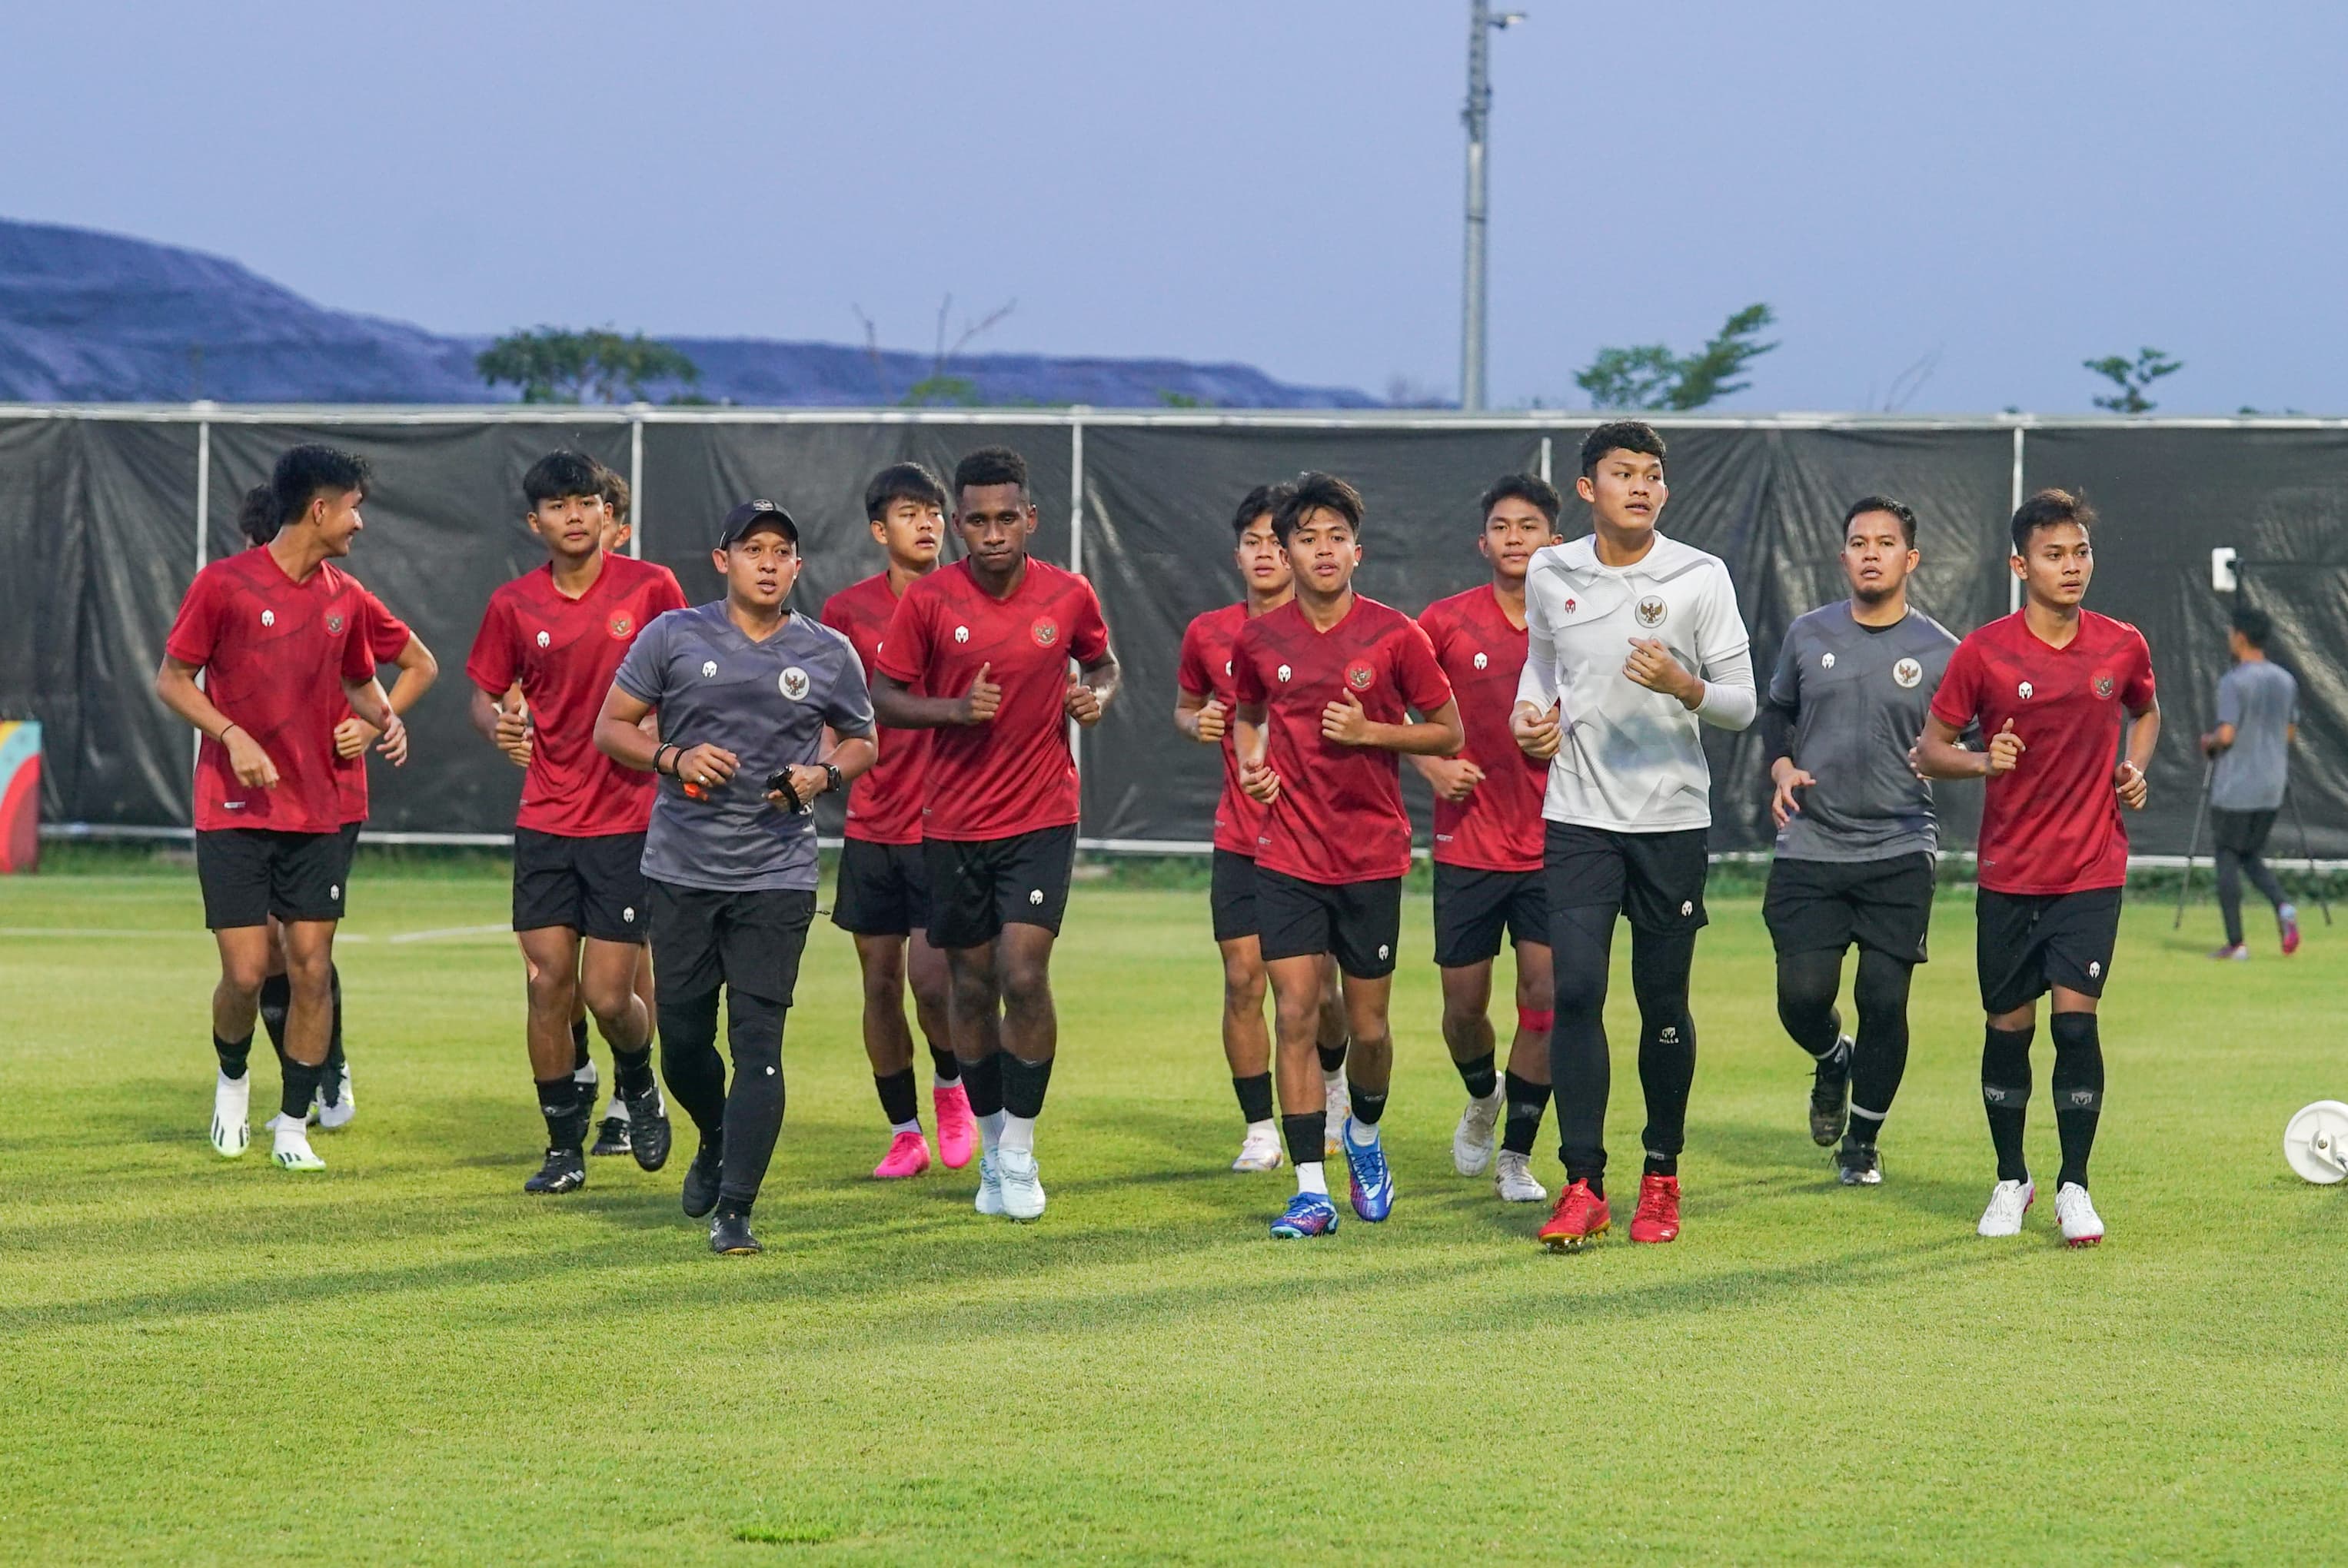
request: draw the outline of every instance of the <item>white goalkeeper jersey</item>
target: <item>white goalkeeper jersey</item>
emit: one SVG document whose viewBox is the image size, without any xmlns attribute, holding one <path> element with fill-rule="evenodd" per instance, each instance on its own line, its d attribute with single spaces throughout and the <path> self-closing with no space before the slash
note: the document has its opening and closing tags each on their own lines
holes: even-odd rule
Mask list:
<svg viewBox="0 0 2348 1568">
<path fill-rule="evenodd" d="M 1659 534 L 1644 558 L 1627 568 L 1601 565 L 1592 536 L 1542 548 L 1531 559 L 1527 583 L 1528 653 L 1518 698 L 1543 708 L 1560 703 L 1563 742 L 1549 770 L 1543 809 L 1547 820 L 1631 833 L 1673 831 L 1710 825 L 1709 772 L 1701 740 L 1702 723 L 1739 731 L 1753 722 L 1756 702 L 1747 635 L 1726 566 L 1719 558 Z M 1660 640 L 1681 665 L 1707 682 L 1705 698 L 1698 711 L 1634 682 L 1623 671 L 1634 637 Z"/>
</svg>

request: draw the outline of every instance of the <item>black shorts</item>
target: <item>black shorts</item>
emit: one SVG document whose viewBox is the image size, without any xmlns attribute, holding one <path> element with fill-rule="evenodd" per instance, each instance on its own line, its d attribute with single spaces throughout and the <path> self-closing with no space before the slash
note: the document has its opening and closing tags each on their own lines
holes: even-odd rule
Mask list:
<svg viewBox="0 0 2348 1568">
<path fill-rule="evenodd" d="M 648 880 L 652 949 L 664 996 L 700 997 L 722 986 L 788 1008 L 792 1002 L 806 939 L 814 917 L 816 897 L 812 889 L 711 890 Z"/>
<path fill-rule="evenodd" d="M 1499 951 L 1504 933 L 1511 945 L 1550 943 L 1545 872 L 1505 872 L 1436 864 L 1434 868 L 1435 962 L 1445 968 L 1468 967 L 1492 960 Z"/>
<path fill-rule="evenodd" d="M 1398 944 L 1402 878 L 1335 885 L 1312 883 L 1260 866 L 1255 869 L 1255 897 L 1262 957 L 1265 961 L 1301 957 L 1333 956 L 1342 974 L 1358 979 L 1379 979 L 1393 973 Z"/>
<path fill-rule="evenodd" d="M 1220 847 L 1212 851 L 1210 880 L 1210 913 L 1213 938 L 1220 943 L 1259 937 L 1261 928 L 1256 893 L 1257 866 L 1254 857 Z"/>
<path fill-rule="evenodd" d="M 930 917 L 930 882 L 924 851 L 921 845 L 886 845 L 850 838 L 844 842 L 838 869 L 831 917 L 833 925 L 856 936 L 908 937 L 915 930 L 926 930 Z"/>
<path fill-rule="evenodd" d="M 979 947 L 992 942 L 1006 924 L 1034 925 L 1057 935 L 1067 902 L 1076 834 L 1075 825 L 1034 830 L 1001 839 L 969 841 L 925 839 L 922 849 L 929 878 L 928 939 L 940 948 Z"/>
<path fill-rule="evenodd" d="M 344 832 L 304 833 L 252 828 L 202 830 L 195 834 L 196 856 L 207 929 L 217 930 L 266 925 L 272 916 L 282 921 L 336 921 L 343 917 L 345 905 L 345 871 L 349 852 Z"/>
<path fill-rule="evenodd" d="M 642 869 L 644 834 L 571 836 L 517 827 L 513 860 L 512 927 L 518 932 L 563 927 L 592 939 L 639 945 L 648 939 L 649 883 Z"/>
<path fill-rule="evenodd" d="M 1551 821 L 1545 823 L 1544 859 L 1549 907 L 1552 913 L 1600 906 L 1623 912 L 1634 927 L 1659 934 L 1690 933 L 1708 923 L 1703 897 L 1707 873 L 1707 829 L 1699 828 L 1652 833 L 1628 833 Z"/>
<path fill-rule="evenodd" d="M 1770 866 L 1763 913 L 1779 958 L 1813 951 L 1844 952 L 1853 943 L 1906 963 L 1927 961 L 1927 936 L 1935 887 L 1934 859 L 1928 852 L 1859 862 L 1833 862 L 1777 857 Z"/>
<path fill-rule="evenodd" d="M 2209 811 L 2216 848 L 2244 857 L 2251 857 L 2261 854 L 2278 815 L 2277 810 L 2236 811 L 2213 807 Z"/>
<path fill-rule="evenodd" d="M 2099 996 L 2109 976 L 2122 904 L 2122 888 L 2115 887 L 2051 895 L 2008 894 L 1982 889 L 1977 893 L 1977 963 L 1983 1009 L 1992 1016 L 2013 1011 L 2057 986 L 2090 996 Z"/>
<path fill-rule="evenodd" d="M 356 844 L 364 825 L 363 821 L 348 823 L 342 825 L 337 834 L 341 845 L 341 879 L 346 889 L 350 872 L 355 860 Z"/>
</svg>

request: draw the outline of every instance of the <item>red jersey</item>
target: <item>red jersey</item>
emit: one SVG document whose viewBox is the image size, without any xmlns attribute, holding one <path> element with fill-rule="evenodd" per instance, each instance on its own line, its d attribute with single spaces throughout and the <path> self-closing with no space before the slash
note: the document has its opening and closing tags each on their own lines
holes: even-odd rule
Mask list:
<svg viewBox="0 0 2348 1568">
<path fill-rule="evenodd" d="M 566 597 L 554 585 L 551 563 L 499 586 L 491 596 L 465 668 L 474 685 L 497 701 L 519 680 L 530 715 L 533 741 L 517 817 L 518 827 L 564 836 L 586 837 L 646 832 L 657 784 L 653 774 L 625 768 L 598 751 L 593 728 L 620 664 L 642 630 L 661 614 L 686 605 L 680 586 L 667 568 L 607 552 L 596 580 L 576 600 Z"/>
<path fill-rule="evenodd" d="M 356 633 L 375 667 L 395 662 L 407 647 L 413 635 L 408 626 L 393 615 L 373 593 L 361 586 L 358 590 L 364 601 Z M 341 804 L 341 825 L 365 822 L 368 813 L 367 754 L 364 750 L 355 757 L 336 757 L 335 769 Z M 346 702 L 342 718 L 355 717 Z"/>
<path fill-rule="evenodd" d="M 934 732 L 926 729 L 904 730 L 875 726 L 879 759 L 849 790 L 845 831 L 846 837 L 882 845 L 917 845 L 922 838 L 922 813 L 927 764 Z M 833 594 L 822 606 L 819 620 L 846 636 L 867 671 L 876 667 L 887 631 L 900 600 L 885 570 Z"/>
<path fill-rule="evenodd" d="M 1184 692 L 1221 701 L 1227 712 L 1234 706 L 1233 661 L 1238 636 L 1251 618 L 1245 601 L 1199 615 L 1187 625 L 1180 645 L 1177 683 Z M 1235 732 L 1228 727 L 1220 745 L 1224 778 L 1214 817 L 1213 847 L 1251 857 L 1257 855 L 1266 808 L 1240 789 Z"/>
<path fill-rule="evenodd" d="M 1534 872 L 1543 869 L 1543 804 L 1549 765 L 1528 757 L 1515 743 L 1510 723 L 1529 644 L 1526 628 L 1510 623 L 1492 589 L 1487 584 L 1429 605 L 1418 620 L 1459 702 L 1467 744 L 1459 754 L 1484 769 L 1486 777 L 1462 804 L 1436 801 L 1433 859 L 1439 864 L 1498 872 Z"/>
<path fill-rule="evenodd" d="M 878 671 L 924 696 L 958 697 L 968 691 L 983 665 L 1003 691 L 999 709 L 990 723 L 933 729 L 922 822 L 924 837 L 953 841 L 991 840 L 1076 823 L 1079 816 L 1078 779 L 1068 741 L 1065 705 L 1069 659 L 1089 665 L 1107 654 L 1107 632 L 1095 592 L 1085 578 L 1030 558 L 1012 594 L 998 600 L 978 583 L 966 560 L 942 568 L 911 586 L 899 603 L 877 657 Z"/>
<path fill-rule="evenodd" d="M 281 777 L 274 789 L 245 785 L 237 779 L 225 745 L 208 737 L 201 743 L 194 776 L 194 825 L 199 831 L 246 828 L 314 834 L 336 832 L 344 822 L 332 732 L 349 709 L 343 683 L 372 678 L 375 662 L 358 631 L 366 595 L 353 578 L 324 562 L 302 583 L 290 579 L 264 547 L 216 560 L 196 575 L 166 641 L 167 656 L 201 670 L 209 700 L 266 752 Z"/>
<path fill-rule="evenodd" d="M 1295 601 L 1249 621 L 1239 635 L 1234 656 L 1234 695 L 1241 704 L 1263 704 L 1269 731 L 1268 761 L 1281 779 L 1281 793 L 1267 811 L 1259 840 L 1258 865 L 1303 880 L 1331 886 L 1401 877 L 1409 868 L 1411 827 L 1399 788 L 1397 753 L 1328 742 L 1321 735 L 1323 709 L 1350 691 L 1374 723 L 1406 723 L 1406 707 L 1430 714 L 1453 698 L 1426 634 L 1407 615 L 1357 593 L 1344 618 L 1325 633 L 1314 628 Z"/>
<path fill-rule="evenodd" d="M 2134 626 L 2085 610 L 2070 644 L 2058 650 L 2036 637 L 2018 610 L 1973 630 L 1954 651 L 1931 703 L 1931 713 L 1959 730 L 1977 721 L 1984 736 L 1994 735 L 2010 721 L 2025 747 L 2013 772 L 1986 781 L 1978 859 L 1980 886 L 2001 894 L 2044 895 L 2118 886 L 2127 879 L 2127 835 L 2114 784 L 2124 718 L 2153 702 L 2156 683 L 2147 642 Z"/>
</svg>

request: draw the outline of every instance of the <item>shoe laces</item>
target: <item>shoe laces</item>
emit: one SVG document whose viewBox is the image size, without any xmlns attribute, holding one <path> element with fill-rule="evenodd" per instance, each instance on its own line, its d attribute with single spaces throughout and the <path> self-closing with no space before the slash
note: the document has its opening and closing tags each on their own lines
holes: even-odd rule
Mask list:
<svg viewBox="0 0 2348 1568">
<path fill-rule="evenodd" d="M 1643 1181 L 1634 1217 L 1661 1219 L 1672 1217 L 1676 1208 L 1677 1190 L 1670 1178 L 1648 1177 Z"/>
<path fill-rule="evenodd" d="M 1584 1220 L 1600 1202 L 1585 1182 L 1570 1183 L 1560 1196 L 1552 1211 L 1552 1223 L 1563 1220 Z"/>
</svg>

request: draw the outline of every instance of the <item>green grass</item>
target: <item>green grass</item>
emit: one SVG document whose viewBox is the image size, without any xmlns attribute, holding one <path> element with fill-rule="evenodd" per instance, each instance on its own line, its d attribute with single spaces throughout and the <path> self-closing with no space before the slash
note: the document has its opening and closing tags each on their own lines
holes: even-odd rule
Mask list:
<svg viewBox="0 0 2348 1568">
<path fill-rule="evenodd" d="M 55 876 L 1 885 L 0 1561 L 30 1563 L 1365 1561 L 2267 1562 L 2302 1553 L 2348 1512 L 2342 1307 L 2348 1300 L 2348 1192 L 2303 1186 L 2280 1160 L 2282 1122 L 2304 1101 L 2348 1093 L 2336 1020 L 2348 944 L 2318 925 L 2299 958 L 2216 968 L 2206 911 L 2180 936 L 2148 901 L 2130 913 L 2106 1021 L 2111 1086 L 2096 1189 L 2113 1237 L 2099 1251 L 2066 1253 L 2043 1202 L 2018 1244 L 1972 1236 L 1991 1177 L 1979 1108 L 1968 906 L 1943 900 L 1880 1190 L 1842 1191 L 1802 1130 L 1806 1071 L 1773 1021 L 1767 944 L 1751 899 L 1721 898 L 1698 955 L 1699 1066 L 1680 1245 L 1551 1258 L 1529 1240 L 1539 1216 L 1448 1171 L 1459 1090 L 1437 1039 L 1424 901 L 1413 901 L 1395 1006 L 1402 1062 L 1388 1122 L 1402 1194 L 1394 1221 L 1284 1246 L 1263 1237 L 1287 1180 L 1228 1174 L 1236 1120 L 1214 1036 L 1217 976 L 1200 892 L 1080 888 L 1057 963 L 1064 1050 L 1040 1146 L 1053 1207 L 1031 1228 L 975 1217 L 966 1172 L 884 1189 L 863 1177 L 882 1145 L 855 1030 L 854 963 L 845 938 L 819 925 L 788 1040 L 790 1117 L 761 1212 L 766 1257 L 713 1260 L 675 1204 L 677 1176 L 602 1160 L 577 1197 L 524 1199 L 540 1135 L 520 1044 L 520 977 L 495 874 L 360 877 L 342 960 L 361 1114 L 313 1178 L 210 1153 L 204 1009 L 213 962 L 186 874 Z M 1634 1170 L 1639 1103 L 1622 1007 L 1611 1143 Z M 2033 1160 L 2053 1173 L 2043 1037 Z"/>
</svg>

